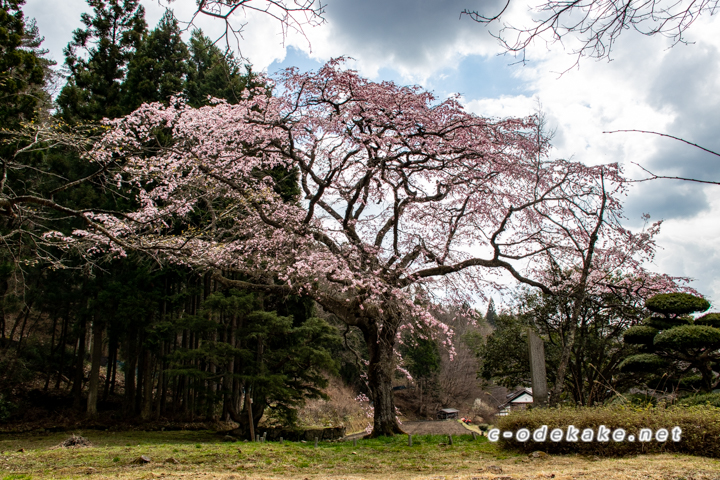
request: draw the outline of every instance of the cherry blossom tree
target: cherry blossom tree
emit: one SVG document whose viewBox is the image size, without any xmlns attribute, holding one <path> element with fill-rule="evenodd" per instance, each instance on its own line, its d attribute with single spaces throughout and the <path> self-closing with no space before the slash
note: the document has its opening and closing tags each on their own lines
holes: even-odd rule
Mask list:
<svg viewBox="0 0 720 480">
<path fill-rule="evenodd" d="M 89 157 L 100 164 L 122 164 L 115 178 L 118 188 L 138 188 L 138 210 L 124 215 L 101 212 L 83 214 L 89 227 L 67 236 L 56 232 L 45 235 L 46 240 L 76 247 L 91 261 L 102 255 L 123 255 L 127 249 L 142 249 L 163 260 L 213 272 L 215 280 L 232 288 L 311 296 L 327 311 L 361 331 L 369 351 L 368 382 L 374 407 L 374 436 L 399 433 L 391 388 L 399 326 L 411 329 L 420 323 L 447 330 L 412 299 L 418 290 L 448 300 L 471 301 L 483 290 L 511 279 L 552 294 L 557 288 L 545 274 L 553 264 L 576 269 L 587 287 L 596 283 L 591 263 L 652 253 L 652 236 L 635 235 L 619 226 L 625 182 L 616 164 L 595 166 L 548 158 L 548 143 L 536 126 L 536 117 L 503 119 L 483 118 L 466 112 L 455 97 L 442 101 L 419 88 L 371 82 L 342 67 L 342 60 L 331 61 L 316 73 L 287 72 L 279 78 L 272 97 L 263 87 L 253 90 L 237 106 L 218 101 L 215 105 L 194 109 L 180 102 L 144 105 L 128 117 L 107 123 L 111 127 Z M 269 173 L 279 169 L 297 177 L 303 194 L 292 202 L 281 198 Z"/>
</svg>

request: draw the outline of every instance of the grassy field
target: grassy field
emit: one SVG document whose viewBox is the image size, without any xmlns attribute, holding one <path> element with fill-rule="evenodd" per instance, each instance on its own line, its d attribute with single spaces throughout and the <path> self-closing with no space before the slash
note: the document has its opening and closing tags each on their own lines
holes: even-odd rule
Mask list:
<svg viewBox="0 0 720 480">
<path fill-rule="evenodd" d="M 204 479 L 214 478 L 239 480 L 247 478 L 318 479 L 468 479 L 599 479 L 720 480 L 720 460 L 680 455 L 655 455 L 616 459 L 603 459 L 574 456 L 521 456 L 501 451 L 484 439 L 473 440 L 472 436 L 453 437 L 453 446 L 445 436 L 414 436 L 412 448 L 407 445 L 407 437 L 358 441 L 357 447 L 351 442 L 321 442 L 316 449 L 313 443 L 271 443 L 223 442 L 222 437 L 212 432 L 112 432 L 87 431 L 78 433 L 94 443 L 92 447 L 54 448 L 68 437 L 67 433 L 8 435 L 0 436 L 0 480 L 9 480 L 58 478 L 141 479 L 161 478 Z M 132 462 L 143 454 L 152 461 L 141 466 Z"/>
</svg>

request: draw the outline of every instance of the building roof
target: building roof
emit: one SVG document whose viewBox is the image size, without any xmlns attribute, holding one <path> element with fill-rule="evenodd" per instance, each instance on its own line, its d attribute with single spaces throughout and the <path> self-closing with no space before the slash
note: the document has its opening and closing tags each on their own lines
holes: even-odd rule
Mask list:
<svg viewBox="0 0 720 480">
<path fill-rule="evenodd" d="M 452 413 L 459 413 L 459 411 L 458 409 L 450 408 L 445 408 L 441 409 L 437 412 Z"/>
<path fill-rule="evenodd" d="M 498 409 L 501 410 L 509 406 L 519 400 L 522 396 L 527 395 L 532 399 L 532 388 L 523 388 L 507 395 L 507 401 L 503 404 L 498 406 Z M 530 402 L 516 402 L 519 403 L 532 403 Z"/>
</svg>

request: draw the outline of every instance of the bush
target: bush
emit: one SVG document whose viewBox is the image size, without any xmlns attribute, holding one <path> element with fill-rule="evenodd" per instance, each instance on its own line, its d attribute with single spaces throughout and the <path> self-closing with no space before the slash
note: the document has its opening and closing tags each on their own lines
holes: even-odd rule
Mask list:
<svg viewBox="0 0 720 480">
<path fill-rule="evenodd" d="M 6 396 L 0 393 L 0 422 L 4 422 L 8 420 L 16 409 L 16 405 L 6 398 Z"/>
<path fill-rule="evenodd" d="M 588 428 L 597 434 L 599 426 L 604 426 L 612 432 L 619 428 L 626 430 L 626 440 L 621 442 L 610 440 L 606 442 L 593 441 L 587 442 L 581 441 L 571 442 L 563 440 L 558 442 L 551 441 L 549 437 L 543 442 L 536 442 L 531 439 L 525 442 L 514 439 L 505 439 L 501 436 L 498 443 L 504 448 L 526 452 L 540 450 L 550 453 L 576 453 L 588 455 L 611 456 L 621 456 L 645 453 L 676 452 L 720 458 L 720 408 L 707 405 L 658 407 L 650 406 L 643 408 L 626 405 L 619 406 L 542 409 L 533 409 L 515 412 L 499 420 L 497 427 L 503 432 L 516 432 L 524 427 L 532 432 L 546 424 L 548 432 L 558 427 L 565 433 L 570 425 L 582 431 Z M 682 432 L 679 442 L 673 442 L 671 436 L 667 441 L 659 442 L 653 437 L 651 441 L 643 442 L 637 441 L 641 429 L 651 429 L 654 434 L 659 429 L 666 428 L 669 432 L 676 426 L 681 428 Z M 637 439 L 633 442 L 627 441 L 631 434 Z"/>
<path fill-rule="evenodd" d="M 688 396 L 681 399 L 678 402 L 679 405 L 687 406 L 702 405 L 708 405 L 720 408 L 720 393 L 707 393 L 705 394 L 697 394 Z"/>
</svg>

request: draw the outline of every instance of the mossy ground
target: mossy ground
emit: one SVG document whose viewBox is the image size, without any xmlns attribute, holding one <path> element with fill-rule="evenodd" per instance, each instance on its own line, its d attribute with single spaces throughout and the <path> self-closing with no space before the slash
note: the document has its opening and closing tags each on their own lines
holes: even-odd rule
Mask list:
<svg viewBox="0 0 720 480">
<path fill-rule="evenodd" d="M 267 443 L 223 442 L 222 437 L 212 432 L 115 432 L 86 431 L 74 432 L 90 440 L 95 446 L 87 448 L 53 448 L 68 437 L 69 433 L 0 435 L 0 480 L 67 478 L 120 479 L 180 478 L 185 479 L 214 478 L 229 479 L 361 479 L 498 479 L 631 479 L 720 479 L 720 460 L 682 455 L 652 455 L 615 459 L 603 459 L 575 456 L 549 456 L 537 459 L 505 452 L 484 439 L 473 440 L 472 435 L 453 437 L 453 445 L 448 445 L 447 436 L 413 436 L 413 447 L 407 446 L 407 436 L 385 439 L 359 440 L 356 447 L 352 442 L 320 442 L 316 449 L 313 443 Z M 142 455 L 150 457 L 151 463 L 137 466 L 131 462 Z M 165 463 L 171 457 L 181 463 Z"/>
</svg>

